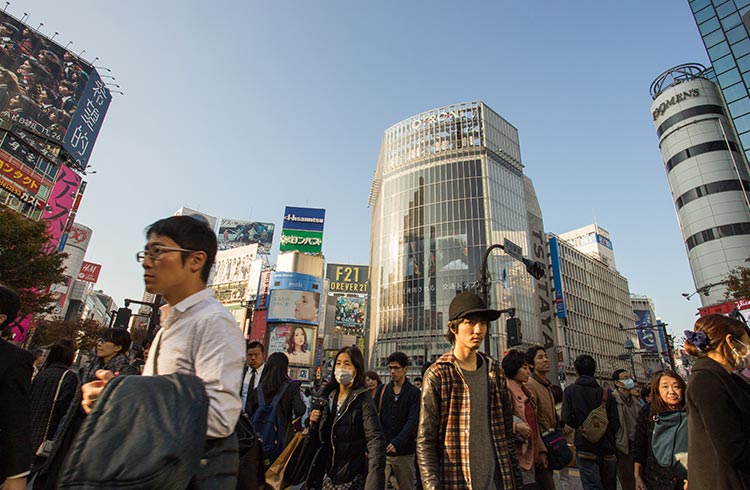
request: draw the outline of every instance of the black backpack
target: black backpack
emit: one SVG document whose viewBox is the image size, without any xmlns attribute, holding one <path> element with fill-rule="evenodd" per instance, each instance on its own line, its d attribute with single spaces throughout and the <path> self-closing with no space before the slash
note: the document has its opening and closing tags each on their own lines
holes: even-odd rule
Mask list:
<svg viewBox="0 0 750 490">
<path fill-rule="evenodd" d="M 271 465 L 284 449 L 284 428 L 282 428 L 277 409 L 280 401 L 290 383 L 286 381 L 281 389 L 277 392 L 270 404 L 266 404 L 261 384 L 257 386 L 257 392 L 259 407 L 254 413 L 251 419 L 252 424 L 258 436 L 262 442 L 262 448 L 264 465 L 266 469 Z"/>
</svg>

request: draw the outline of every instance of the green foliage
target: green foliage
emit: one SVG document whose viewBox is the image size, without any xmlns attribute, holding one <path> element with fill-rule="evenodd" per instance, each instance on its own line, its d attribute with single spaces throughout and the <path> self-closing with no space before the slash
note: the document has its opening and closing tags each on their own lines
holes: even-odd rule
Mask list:
<svg viewBox="0 0 750 490">
<path fill-rule="evenodd" d="M 746 267 L 738 267 L 733 269 L 727 277 L 727 288 L 726 297 L 731 300 L 750 299 L 750 268 Z M 750 263 L 750 257 L 745 261 Z"/>
<path fill-rule="evenodd" d="M 34 345 L 43 346 L 49 346 L 63 339 L 71 339 L 76 341 L 79 349 L 83 352 L 88 352 L 96 346 L 96 342 L 104 328 L 99 322 L 91 319 L 68 321 L 55 319 L 51 320 L 40 320 L 37 324 L 33 334 L 33 341 Z"/>
<path fill-rule="evenodd" d="M 0 269 L 0 283 L 17 290 L 21 301 L 21 318 L 30 314 L 37 315 L 49 312 L 52 308 L 53 296 L 45 292 L 50 286 L 64 282 L 64 273 L 63 260 L 68 256 L 55 250 L 49 251 L 50 235 L 45 222 L 32 221 L 5 207 L 0 207 Z"/>
</svg>

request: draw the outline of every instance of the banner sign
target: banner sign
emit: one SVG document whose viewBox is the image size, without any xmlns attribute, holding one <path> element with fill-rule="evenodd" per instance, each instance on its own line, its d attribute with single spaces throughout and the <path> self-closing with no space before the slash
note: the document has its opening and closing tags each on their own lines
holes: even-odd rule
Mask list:
<svg viewBox="0 0 750 490">
<path fill-rule="evenodd" d="M 51 243 L 56 245 L 62 237 L 68 222 L 68 218 L 74 205 L 76 196 L 81 185 L 81 177 L 68 167 L 63 165 L 60 168 L 57 179 L 53 187 L 45 209 L 42 215 L 42 219 L 47 222 L 50 231 L 52 235 Z"/>
<path fill-rule="evenodd" d="M 290 272 L 273 272 L 269 292 L 268 322 L 283 322 L 302 323 L 314 325 L 319 325 L 319 315 L 320 297 L 322 289 L 322 279 L 309 275 Z"/>
<path fill-rule="evenodd" d="M 90 262 L 84 261 L 81 266 L 80 271 L 78 274 L 78 280 L 92 283 L 96 283 L 98 279 L 101 269 L 101 264 L 92 263 Z"/>
<path fill-rule="evenodd" d="M 328 264 L 327 269 L 326 276 L 329 281 L 328 288 L 328 292 L 334 292 L 357 293 L 366 294 L 368 291 L 367 287 L 369 275 L 369 266 L 344 264 Z"/>
<path fill-rule="evenodd" d="M 658 350 L 656 338 L 652 321 L 652 316 L 650 310 L 634 310 L 634 315 L 637 335 L 638 337 L 641 349 L 653 352 L 657 352 Z"/>
<path fill-rule="evenodd" d="M 563 285 L 560 261 L 560 256 L 558 240 L 555 236 L 549 239 L 550 256 L 552 267 L 554 292 L 556 312 L 557 317 L 562 318 L 566 318 L 566 310 L 563 291 Z"/>
<path fill-rule="evenodd" d="M 325 209 L 305 208 L 292 207 L 286 206 L 283 223 L 283 229 L 298 230 L 317 231 L 322 233 L 324 228 L 325 213 Z"/>
<path fill-rule="evenodd" d="M 305 253 L 318 254 L 322 253 L 322 232 L 314 231 L 308 231 L 283 229 L 280 240 L 280 251 L 284 252 L 291 251 L 297 251 Z"/>
</svg>

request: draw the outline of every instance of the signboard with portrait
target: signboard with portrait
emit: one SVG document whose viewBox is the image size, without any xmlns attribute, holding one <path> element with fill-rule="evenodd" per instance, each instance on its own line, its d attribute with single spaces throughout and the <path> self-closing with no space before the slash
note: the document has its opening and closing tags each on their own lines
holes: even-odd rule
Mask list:
<svg viewBox="0 0 750 490">
<path fill-rule="evenodd" d="M 322 279 L 310 275 L 290 272 L 274 272 L 271 277 L 269 291 L 268 322 L 290 322 L 319 325 L 320 300 L 322 285 Z"/>
<path fill-rule="evenodd" d="M 290 365 L 299 366 L 311 366 L 314 360 L 317 337 L 317 327 L 303 325 L 285 324 L 278 324 L 270 328 L 268 342 L 267 351 L 269 355 L 278 352 L 284 353 L 288 357 Z"/>
</svg>

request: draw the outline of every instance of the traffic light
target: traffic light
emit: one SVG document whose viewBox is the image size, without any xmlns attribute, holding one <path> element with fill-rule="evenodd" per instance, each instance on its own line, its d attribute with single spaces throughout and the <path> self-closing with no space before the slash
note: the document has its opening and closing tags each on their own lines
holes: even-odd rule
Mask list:
<svg viewBox="0 0 750 490">
<path fill-rule="evenodd" d="M 507 343 L 508 347 L 513 347 L 522 344 L 521 321 L 517 318 L 508 318 L 506 321 L 506 327 Z"/>
<path fill-rule="evenodd" d="M 116 328 L 121 328 L 128 329 L 132 312 L 128 307 L 122 307 L 117 310 L 117 312 L 113 327 Z"/>
<path fill-rule="evenodd" d="M 546 271 L 546 267 L 543 263 L 536 261 L 532 261 L 529 259 L 524 258 L 523 261 L 527 271 L 533 277 L 538 280 L 545 276 Z"/>
</svg>

